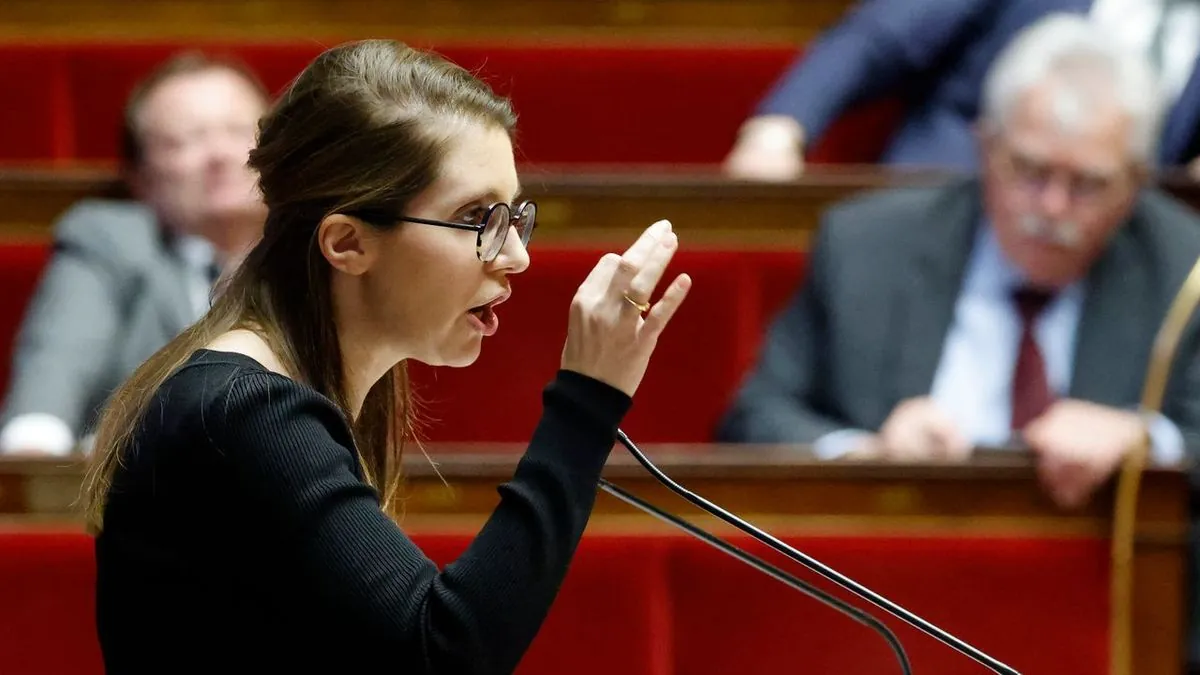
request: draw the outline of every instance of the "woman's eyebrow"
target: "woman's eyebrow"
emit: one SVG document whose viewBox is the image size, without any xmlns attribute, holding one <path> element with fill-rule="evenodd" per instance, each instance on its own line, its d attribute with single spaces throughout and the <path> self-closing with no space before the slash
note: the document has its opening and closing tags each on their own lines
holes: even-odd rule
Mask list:
<svg viewBox="0 0 1200 675">
<path fill-rule="evenodd" d="M 479 193 L 469 198 L 463 199 L 459 201 L 460 209 L 468 206 L 477 205 L 483 205 L 487 206 L 497 202 L 502 202 L 506 201 L 505 197 L 500 193 L 493 189 Z M 523 188 L 519 185 L 511 198 L 507 200 L 507 203 L 514 203 L 522 193 Z"/>
</svg>

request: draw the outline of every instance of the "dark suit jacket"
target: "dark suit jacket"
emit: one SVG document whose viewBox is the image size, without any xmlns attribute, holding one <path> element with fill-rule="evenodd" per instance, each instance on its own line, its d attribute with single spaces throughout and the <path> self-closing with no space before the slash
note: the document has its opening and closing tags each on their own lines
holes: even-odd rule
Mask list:
<svg viewBox="0 0 1200 675">
<path fill-rule="evenodd" d="M 978 165 L 971 127 L 979 112 L 983 80 L 994 58 L 1017 32 L 1049 13 L 1061 11 L 1087 13 L 1092 0 L 865 0 L 836 26 L 824 33 L 782 77 L 758 109 L 759 114 L 787 114 L 800 120 L 813 144 L 836 118 L 853 104 L 875 98 L 900 96 L 906 103 L 906 115 L 881 159 L 882 163 L 943 166 L 974 170 Z M 1200 75 L 1195 70 L 1164 125 L 1158 161 L 1164 165 L 1184 164 L 1197 153 L 1191 148 L 1200 116 Z"/>
<path fill-rule="evenodd" d="M 14 349 L 12 375 L 0 420 L 3 424 L 23 413 L 49 413 L 66 422 L 78 437 L 87 432 L 104 400 L 135 368 L 195 320 L 187 285 L 187 269 L 149 210 L 134 202 L 86 200 L 70 208 L 56 225 L 53 256 L 28 307 Z"/>
<path fill-rule="evenodd" d="M 982 219 L 980 188 L 976 180 L 968 179 L 945 186 L 880 192 L 849 200 L 828 211 L 821 224 L 802 288 L 768 331 L 758 364 L 743 385 L 717 435 L 732 442 L 811 443 L 824 434 L 846 427 L 877 430 L 900 401 L 930 393 L 977 228 Z M 1200 255 L 1200 220 L 1181 203 L 1150 189 L 1139 200 L 1129 221 L 1117 233 L 1088 276 L 1069 396 L 1129 409 L 1138 405 L 1153 340 L 1175 295 Z M 1195 320 L 1177 356 L 1163 411 L 1180 427 L 1191 454 L 1200 446 L 1200 368 Z"/>
</svg>

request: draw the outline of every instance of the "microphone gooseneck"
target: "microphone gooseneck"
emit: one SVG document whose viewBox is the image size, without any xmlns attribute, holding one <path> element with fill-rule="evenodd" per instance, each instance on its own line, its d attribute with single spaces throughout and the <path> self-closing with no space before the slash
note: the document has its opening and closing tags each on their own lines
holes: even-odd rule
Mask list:
<svg viewBox="0 0 1200 675">
<path fill-rule="evenodd" d="M 617 438 L 642 466 L 658 481 L 689 502 L 769 546 L 777 552 L 817 573 L 836 584 L 895 616 L 933 638 L 981 664 L 999 675 L 1021 675 L 1018 671 L 992 657 L 889 600 L 792 547 L 777 538 L 680 485 L 654 465 L 623 431 L 618 428 Z"/>
<path fill-rule="evenodd" d="M 599 484 L 602 489 L 617 498 L 686 532 L 765 574 L 847 615 L 851 618 L 879 632 L 893 650 L 904 675 L 912 675 L 911 665 L 897 636 L 883 623 L 869 614 L 819 589 L 700 528 L 641 499 L 602 478 Z"/>
</svg>

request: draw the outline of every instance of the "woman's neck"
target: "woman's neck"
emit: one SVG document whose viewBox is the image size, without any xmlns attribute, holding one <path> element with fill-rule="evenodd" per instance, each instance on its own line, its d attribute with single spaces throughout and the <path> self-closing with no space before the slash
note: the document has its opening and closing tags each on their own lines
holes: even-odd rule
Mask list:
<svg viewBox="0 0 1200 675">
<path fill-rule="evenodd" d="M 404 345 L 397 344 L 377 322 L 366 298 L 361 294 L 361 290 L 352 280 L 335 278 L 331 294 L 332 306 L 341 356 L 344 392 L 352 419 L 357 419 L 370 389 L 398 363 L 410 356 Z"/>
<path fill-rule="evenodd" d="M 339 323 L 339 341 L 341 348 L 343 379 L 346 399 L 352 419 L 357 419 L 362 409 L 366 396 L 371 389 L 400 359 L 384 354 L 383 350 L 363 339 L 364 333 Z"/>
</svg>

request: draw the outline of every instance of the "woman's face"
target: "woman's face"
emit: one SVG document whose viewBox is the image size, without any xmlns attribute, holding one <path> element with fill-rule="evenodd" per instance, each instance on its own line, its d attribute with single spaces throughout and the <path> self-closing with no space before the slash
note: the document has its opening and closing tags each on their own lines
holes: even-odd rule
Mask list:
<svg viewBox="0 0 1200 675">
<path fill-rule="evenodd" d="M 502 309 L 494 307 L 510 294 L 509 275 L 525 271 L 530 259 L 515 229 L 509 229 L 502 249 L 492 262 L 482 262 L 477 255 L 477 232 L 405 221 L 377 237 L 374 261 L 364 277 L 362 300 L 381 339 L 404 351 L 405 356 L 432 365 L 466 366 L 474 362 L 480 352 L 483 338 L 497 330 Z M 412 200 L 403 217 L 471 224 L 480 223 L 488 207 L 498 202 L 514 203 L 520 190 L 510 138 L 503 129 L 474 123 L 456 124 L 439 175 L 433 184 Z"/>
</svg>

